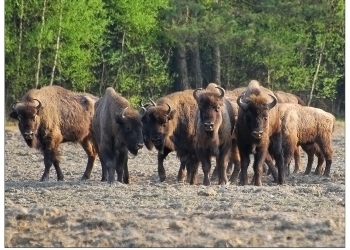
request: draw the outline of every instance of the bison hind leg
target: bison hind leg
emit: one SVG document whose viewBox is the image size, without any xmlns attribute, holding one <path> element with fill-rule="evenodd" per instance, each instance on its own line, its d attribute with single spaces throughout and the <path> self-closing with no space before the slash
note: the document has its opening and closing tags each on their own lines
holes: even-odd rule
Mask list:
<svg viewBox="0 0 350 250">
<path fill-rule="evenodd" d="M 93 142 L 91 137 L 86 137 L 81 143 L 81 145 L 88 156 L 88 163 L 87 161 L 86 169 L 81 179 L 82 180 L 86 180 L 90 179 L 91 174 L 92 170 L 97 154 L 97 147 L 95 143 Z"/>
</svg>

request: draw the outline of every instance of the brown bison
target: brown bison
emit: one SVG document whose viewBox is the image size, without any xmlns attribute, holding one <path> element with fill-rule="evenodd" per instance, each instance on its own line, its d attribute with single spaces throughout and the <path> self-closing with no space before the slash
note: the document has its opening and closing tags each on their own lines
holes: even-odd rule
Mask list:
<svg viewBox="0 0 350 250">
<path fill-rule="evenodd" d="M 181 163 L 178 174 L 178 181 L 183 181 L 185 170 L 185 165 L 187 168 L 187 177 L 191 184 L 196 183 L 196 173 L 192 173 L 192 169 L 196 169 L 199 163 L 194 146 L 194 135 L 195 131 L 194 126 L 194 118 L 197 107 L 197 105 L 191 90 L 187 90 L 170 94 L 160 98 L 147 107 L 147 111 L 145 115 L 145 121 L 143 124 L 144 140 L 149 138 L 154 146 L 158 151 L 158 173 L 161 183 L 166 179 L 166 175 L 164 167 L 164 160 L 170 152 L 175 151 Z M 193 174 L 193 178 L 190 177 Z"/>
<path fill-rule="evenodd" d="M 232 145 L 232 137 L 235 121 L 234 113 L 230 102 L 224 97 L 225 93 L 225 90 L 215 84 L 211 83 L 204 91 L 198 92 L 203 89 L 197 89 L 192 93 L 197 102 L 198 106 L 195 118 L 196 134 L 195 148 L 196 148 L 197 155 L 200 160 L 204 174 L 203 185 L 210 185 L 209 175 L 211 166 L 211 158 L 216 157 L 216 163 L 219 179 L 219 184 L 226 184 L 228 180 L 226 174 L 226 160 L 229 156 Z"/>
<path fill-rule="evenodd" d="M 104 96 L 99 99 L 95 104 L 95 112 L 92 123 L 92 129 L 94 137 L 98 145 L 99 151 L 99 156 L 102 167 L 102 181 L 108 180 L 108 184 L 113 184 L 115 180 L 115 172 L 117 172 L 117 181 L 126 183 L 130 183 L 128 168 L 128 149 L 133 155 L 137 155 L 139 149 L 143 148 L 142 126 L 141 119 L 144 112 L 144 108 L 140 112 L 132 108 L 127 100 L 116 92 L 112 87 L 108 87 L 105 92 Z"/>
<path fill-rule="evenodd" d="M 88 155 L 88 161 L 85 172 L 82 179 L 89 179 L 97 153 L 96 145 L 93 140 L 90 128 L 94 110 L 94 104 L 97 98 L 89 94 L 77 93 L 67 90 L 59 86 L 47 86 L 40 89 L 31 89 L 23 96 L 20 102 L 12 104 L 13 111 L 10 113 L 10 117 L 17 119 L 20 132 L 29 147 L 38 149 L 43 153 L 45 169 L 40 181 L 45 181 L 49 179 L 49 170 L 53 163 L 57 174 L 57 180 L 62 181 L 64 177 L 59 165 L 59 144 L 66 142 L 79 142 Z"/>
<path fill-rule="evenodd" d="M 317 154 L 319 158 L 319 162 L 318 167 L 315 172 L 317 174 L 321 174 L 322 169 L 323 157 L 326 159 L 326 167 L 324 173 L 325 177 L 330 175 L 330 169 L 332 162 L 333 153 L 332 144 L 332 135 L 334 128 L 335 117 L 331 114 L 321 109 L 293 104 L 286 104 L 280 104 L 279 111 L 282 122 L 283 148 L 284 153 L 285 165 L 288 167 L 292 156 L 296 148 L 301 145 L 308 154 L 309 158 L 305 174 L 310 174 L 313 158 L 310 159 L 310 155 Z"/>
<path fill-rule="evenodd" d="M 261 181 L 263 166 L 267 153 L 268 153 L 275 159 L 278 170 L 278 184 L 284 184 L 284 166 L 282 150 L 282 143 L 281 122 L 278 115 L 278 103 L 277 99 L 272 92 L 268 94 L 260 89 L 260 85 L 258 81 L 252 80 L 249 84 L 247 89 L 244 94 L 237 99 L 237 103 L 239 107 L 238 116 L 236 124 L 236 128 L 237 144 L 239 149 L 241 161 L 241 177 L 240 184 L 244 185 L 248 184 L 247 168 L 250 162 L 249 154 L 254 154 L 254 162 L 253 166 L 254 170 L 254 184 L 259 186 L 263 184 Z"/>
</svg>

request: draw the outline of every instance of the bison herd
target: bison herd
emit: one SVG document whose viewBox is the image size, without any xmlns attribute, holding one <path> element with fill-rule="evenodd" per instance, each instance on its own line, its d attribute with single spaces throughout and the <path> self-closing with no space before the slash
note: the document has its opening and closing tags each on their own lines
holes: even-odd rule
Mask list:
<svg viewBox="0 0 350 250">
<path fill-rule="evenodd" d="M 226 91 L 215 83 L 211 83 L 204 89 L 187 90 L 172 93 L 145 104 L 140 103 L 139 109 L 134 109 L 126 98 L 117 93 L 110 86 L 106 89 L 103 97 L 99 98 L 87 93 L 77 93 L 58 86 L 47 86 L 40 89 L 31 89 L 22 97 L 21 101 L 12 104 L 10 117 L 17 119 L 20 132 L 28 146 L 39 150 L 43 153 L 45 169 L 40 181 L 48 181 L 51 165 L 55 168 L 58 181 L 62 181 L 64 177 L 59 165 L 59 144 L 66 142 L 75 142 L 81 144 L 88 157 L 86 168 L 81 180 L 89 180 L 97 154 L 100 160 L 102 168 L 102 181 L 114 184 L 116 172 L 118 182 L 130 183 L 128 167 L 128 152 L 134 155 L 145 145 L 148 150 L 156 149 L 158 154 L 158 175 L 161 182 L 166 179 L 164 160 L 170 152 L 175 151 L 180 162 L 177 180 L 181 183 L 187 175 L 187 183 L 197 184 L 198 168 L 201 164 L 204 176 L 203 185 L 210 185 L 211 159 L 215 157 L 216 163 L 213 175 L 218 175 L 218 184 L 237 183 L 238 179 L 240 185 L 248 185 L 247 169 L 250 163 L 250 154 L 254 156 L 253 168 L 254 172 L 252 183 L 258 186 L 262 185 L 262 174 L 270 172 L 277 183 L 281 185 L 285 183 L 285 176 L 290 173 L 290 164 L 294 155 L 295 167 L 294 172 L 300 171 L 300 147 L 307 153 L 308 161 L 305 174 L 310 174 L 315 154 L 319 158 L 315 174 L 329 176 L 333 154 L 332 145 L 335 117 L 331 114 L 320 109 L 306 106 L 300 98 L 292 94 L 280 91 L 272 91 L 261 86 L 256 80 L 252 80 L 247 86 Z"/>
</svg>

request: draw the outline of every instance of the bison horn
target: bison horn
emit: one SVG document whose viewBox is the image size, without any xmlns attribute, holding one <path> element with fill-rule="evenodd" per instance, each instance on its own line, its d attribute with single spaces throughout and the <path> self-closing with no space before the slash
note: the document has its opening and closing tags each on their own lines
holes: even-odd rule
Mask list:
<svg viewBox="0 0 350 250">
<path fill-rule="evenodd" d="M 222 98 L 223 98 L 225 93 L 225 91 L 222 87 L 218 86 L 214 87 L 218 89 L 221 91 L 221 94 L 217 97 Z"/>
<path fill-rule="evenodd" d="M 241 100 L 243 96 L 241 94 L 237 100 L 237 103 L 239 107 L 243 109 L 244 111 L 247 110 L 248 106 L 249 105 Z"/>
<path fill-rule="evenodd" d="M 124 120 L 125 116 L 124 114 L 126 110 L 127 109 L 129 108 L 127 107 L 125 108 L 124 108 L 122 112 L 121 116 Z"/>
<path fill-rule="evenodd" d="M 143 116 L 144 116 L 147 111 L 145 107 L 143 106 L 142 106 L 140 111 L 140 115 Z"/>
<path fill-rule="evenodd" d="M 142 103 L 142 98 L 139 102 L 139 106 L 141 107 L 145 107 L 144 106 Z"/>
<path fill-rule="evenodd" d="M 11 107 L 14 111 L 15 110 L 16 104 L 20 103 L 21 102 L 17 101 L 13 103 L 12 102 Z"/>
<path fill-rule="evenodd" d="M 156 103 L 150 98 L 149 98 L 153 106 L 156 106 Z"/>
<path fill-rule="evenodd" d="M 171 108 L 169 104 L 167 103 L 165 103 L 168 107 L 167 115 L 169 115 L 171 112 Z"/>
<path fill-rule="evenodd" d="M 42 107 L 42 103 L 37 99 L 32 99 L 35 100 L 39 103 L 37 107 L 35 108 L 38 110 Z"/>
<path fill-rule="evenodd" d="M 203 88 L 198 88 L 193 91 L 193 95 L 196 100 L 198 100 L 198 96 L 197 92 L 200 90 L 203 90 Z"/>
<path fill-rule="evenodd" d="M 277 98 L 273 95 L 269 94 L 273 99 L 273 101 L 271 103 L 267 104 L 268 109 L 272 109 L 277 103 Z"/>
</svg>

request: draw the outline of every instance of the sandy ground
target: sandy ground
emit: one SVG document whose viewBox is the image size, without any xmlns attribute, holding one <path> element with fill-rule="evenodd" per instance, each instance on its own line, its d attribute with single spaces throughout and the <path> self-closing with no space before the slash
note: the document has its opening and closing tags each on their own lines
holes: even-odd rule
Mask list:
<svg viewBox="0 0 350 250">
<path fill-rule="evenodd" d="M 330 179 L 313 175 L 305 176 L 301 172 L 287 177 L 287 185 L 279 186 L 272 182 L 272 176 L 263 177 L 263 187 L 230 185 L 219 186 L 215 180 L 210 187 L 199 185 L 191 186 L 186 183 L 176 183 L 179 162 L 173 153 L 165 161 L 167 176 L 165 183 L 158 183 L 156 152 L 142 149 L 137 157 L 129 157 L 129 167 L 132 180 L 131 185 L 119 184 L 111 187 L 106 183 L 100 182 L 101 168 L 98 160 L 95 165 L 90 181 L 80 181 L 87 161 L 84 151 L 79 145 L 67 143 L 61 145 L 62 158 L 61 167 L 65 177 L 65 182 L 57 182 L 54 168 L 52 166 L 49 182 L 39 182 L 44 168 L 42 155 L 37 151 L 27 147 L 17 128 L 6 128 L 5 133 L 5 247 L 345 247 L 345 150 L 344 125 L 337 124 L 333 137 L 334 147 L 334 156 Z M 306 156 L 303 152 L 302 159 L 304 170 L 306 165 Z M 251 166 L 249 171 L 251 179 L 253 173 Z M 203 176 L 200 168 L 200 181 Z"/>
</svg>

